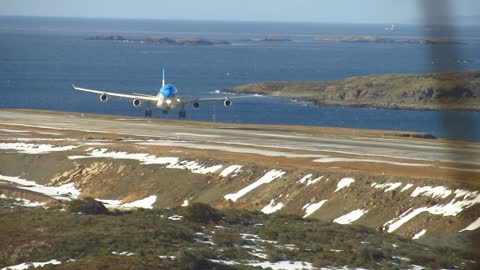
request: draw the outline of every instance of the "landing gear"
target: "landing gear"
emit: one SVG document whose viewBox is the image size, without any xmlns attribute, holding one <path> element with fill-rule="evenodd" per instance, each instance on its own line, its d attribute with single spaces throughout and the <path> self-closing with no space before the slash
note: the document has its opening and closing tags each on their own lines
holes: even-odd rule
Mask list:
<svg viewBox="0 0 480 270">
<path fill-rule="evenodd" d="M 152 115 L 152 109 L 149 107 L 147 107 L 145 111 L 145 118 L 150 117 L 151 119 Z"/>
<path fill-rule="evenodd" d="M 185 119 L 186 117 L 186 111 L 185 110 L 181 110 L 180 112 L 179 110 L 179 119 L 183 119 L 181 118 Z"/>
<path fill-rule="evenodd" d="M 166 109 L 162 110 L 162 114 L 165 115 L 169 114 L 168 113 L 168 111 L 169 110 Z"/>
<path fill-rule="evenodd" d="M 184 107 L 183 105 L 179 112 L 179 119 L 183 119 L 181 118 L 185 119 L 186 117 L 186 109 L 185 111 Z"/>
</svg>

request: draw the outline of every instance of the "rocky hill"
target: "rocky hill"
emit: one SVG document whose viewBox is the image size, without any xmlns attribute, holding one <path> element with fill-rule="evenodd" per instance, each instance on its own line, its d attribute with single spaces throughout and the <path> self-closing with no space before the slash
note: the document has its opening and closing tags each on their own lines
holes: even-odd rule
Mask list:
<svg viewBox="0 0 480 270">
<path fill-rule="evenodd" d="M 187 265 L 203 265 L 208 269 L 252 269 L 257 266 L 294 269 L 338 269 L 344 267 L 418 269 L 422 266 L 432 268 L 475 267 L 480 255 L 477 248 L 480 223 L 480 187 L 478 181 L 479 167 L 472 163 L 459 167 L 455 163 L 411 164 L 406 160 L 387 159 L 383 164 L 369 156 L 358 162 L 350 155 L 344 154 L 335 163 L 313 151 L 300 151 L 234 144 L 223 145 L 219 142 L 172 141 L 172 135 L 164 138 L 64 129 L 54 130 L 24 126 L 0 126 L 0 234 L 3 245 L 0 251 L 0 267 L 29 262 L 47 262 L 58 268 L 69 267 L 90 268 L 98 264 L 113 269 L 120 264 L 138 269 L 164 268 L 173 269 L 188 269 Z M 428 148 L 427 139 L 409 139 L 411 143 L 420 143 Z M 138 125 L 138 118 L 130 123 L 122 118 L 121 125 Z M 242 127 L 221 125 L 223 129 L 237 130 Z M 458 147 L 479 147 L 475 144 L 462 144 Z M 213 209 L 197 203 L 206 203 L 220 210 Z M 370 132 L 356 133 L 355 137 L 364 136 Z M 270 126 L 269 133 L 279 132 Z M 73 113 L 66 118 L 75 119 Z"/>
<path fill-rule="evenodd" d="M 416 109 L 441 110 L 445 109 L 458 110 L 480 110 L 480 71 L 469 71 L 467 72 L 457 72 L 422 74 L 396 74 L 374 75 L 348 78 L 336 81 L 318 81 L 306 82 L 284 81 L 254 83 L 223 90 L 224 92 L 245 93 L 254 93 L 294 98 L 299 100 L 312 102 L 319 105 L 352 106 L 397 109 Z"/>
</svg>

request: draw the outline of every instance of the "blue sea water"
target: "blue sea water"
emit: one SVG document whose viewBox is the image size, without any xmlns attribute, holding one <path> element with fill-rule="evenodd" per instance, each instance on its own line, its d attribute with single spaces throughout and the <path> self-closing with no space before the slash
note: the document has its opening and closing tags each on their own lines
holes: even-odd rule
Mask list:
<svg viewBox="0 0 480 270">
<path fill-rule="evenodd" d="M 429 31 L 438 31 L 435 35 L 442 36 L 442 29 L 429 29 L 413 25 L 397 25 L 395 32 L 385 30 L 383 25 L 373 25 L 294 23 L 261 23 L 130 20 L 81 19 L 23 17 L 0 17 L 0 108 L 26 108 L 137 116 L 143 116 L 143 108 L 134 108 L 129 101 L 110 99 L 106 104 L 100 103 L 97 95 L 77 92 L 71 89 L 71 85 L 129 93 L 134 92 L 156 94 L 161 84 L 161 67 L 167 67 L 167 82 L 175 84 L 183 98 L 219 96 L 213 91 L 247 83 L 275 80 L 334 80 L 352 76 L 389 73 L 424 73 L 432 71 L 432 61 L 445 61 L 457 70 L 469 70 L 480 69 L 480 30 L 478 26 L 463 26 L 455 29 L 457 38 L 467 44 L 462 45 L 441 45 L 438 50 L 450 51 L 453 46 L 458 55 L 443 59 L 432 59 L 430 46 L 409 44 L 315 43 L 311 38 L 321 36 L 372 35 L 421 38 Z M 429 133 L 437 137 L 480 142 L 479 112 L 450 112 L 389 110 L 362 108 L 320 107 L 287 99 L 262 97 L 260 98 L 235 100 L 232 107 L 224 108 L 222 104 L 203 104 L 199 110 L 188 109 L 189 120 L 243 123 L 304 125 L 415 131 Z M 229 40 L 233 45 L 209 46 L 180 46 L 108 41 L 92 41 L 85 38 L 99 34 L 119 34 L 128 37 L 145 37 L 155 35 L 167 37 L 196 37 Z M 293 42 L 246 42 L 241 40 L 268 36 L 291 38 Z M 162 117 L 161 112 L 155 111 L 153 117 Z M 175 109 L 168 118 L 177 118 Z M 470 132 L 465 131 L 465 124 L 472 128 Z"/>
</svg>

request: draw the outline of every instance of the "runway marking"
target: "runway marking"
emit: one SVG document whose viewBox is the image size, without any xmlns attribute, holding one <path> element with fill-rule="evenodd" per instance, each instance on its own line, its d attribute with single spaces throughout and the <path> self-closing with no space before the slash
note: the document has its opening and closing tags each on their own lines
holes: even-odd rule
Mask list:
<svg viewBox="0 0 480 270">
<path fill-rule="evenodd" d="M 151 141 L 136 143 L 142 145 L 172 146 L 175 147 L 183 147 L 193 149 L 216 150 L 220 151 L 240 153 L 251 154 L 258 154 L 260 155 L 277 157 L 280 156 L 292 158 L 317 158 L 328 157 L 328 156 L 317 154 L 299 154 L 287 152 L 275 151 L 258 149 L 250 148 L 243 148 L 237 147 L 216 145 L 206 144 L 201 144 L 185 142 L 171 141 L 166 140 L 164 141 Z"/>
<path fill-rule="evenodd" d="M 218 135 L 201 134 L 187 133 L 181 132 L 179 133 L 174 133 L 177 135 L 191 136 L 200 137 L 222 137 Z"/>
</svg>

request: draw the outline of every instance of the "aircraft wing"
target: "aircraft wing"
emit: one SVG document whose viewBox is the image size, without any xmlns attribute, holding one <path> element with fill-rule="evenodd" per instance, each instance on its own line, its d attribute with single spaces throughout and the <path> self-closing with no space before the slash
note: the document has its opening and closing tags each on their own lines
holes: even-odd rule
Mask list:
<svg viewBox="0 0 480 270">
<path fill-rule="evenodd" d="M 102 95 L 103 94 L 110 96 L 122 98 L 131 99 L 137 99 L 143 101 L 152 101 L 157 102 L 158 100 L 159 99 L 155 96 L 146 95 L 140 94 L 136 95 L 111 92 L 106 91 L 102 90 L 91 89 L 78 87 L 72 84 L 73 89 L 80 91 L 94 93 Z"/>
</svg>

